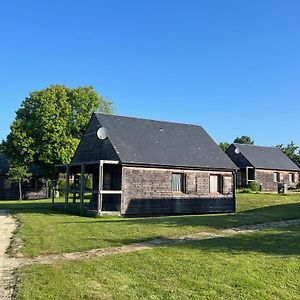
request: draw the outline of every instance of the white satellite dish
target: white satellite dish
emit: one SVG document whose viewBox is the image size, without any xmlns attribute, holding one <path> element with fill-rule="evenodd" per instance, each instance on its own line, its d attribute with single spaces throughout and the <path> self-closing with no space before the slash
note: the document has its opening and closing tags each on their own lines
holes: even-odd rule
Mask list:
<svg viewBox="0 0 300 300">
<path fill-rule="evenodd" d="M 240 154 L 240 150 L 237 148 L 236 147 L 235 152 L 236 154 Z"/>
<path fill-rule="evenodd" d="M 104 127 L 100 127 L 97 131 L 97 137 L 101 140 L 103 140 L 107 138 L 108 136 L 107 129 Z"/>
</svg>

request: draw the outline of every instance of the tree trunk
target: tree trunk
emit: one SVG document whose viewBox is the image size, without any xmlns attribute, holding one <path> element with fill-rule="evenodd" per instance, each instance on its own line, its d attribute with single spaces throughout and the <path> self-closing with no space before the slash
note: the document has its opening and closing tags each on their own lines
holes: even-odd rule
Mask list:
<svg viewBox="0 0 300 300">
<path fill-rule="evenodd" d="M 19 200 L 22 201 L 22 189 L 21 182 L 22 184 L 21 180 L 18 181 L 19 189 Z"/>
</svg>

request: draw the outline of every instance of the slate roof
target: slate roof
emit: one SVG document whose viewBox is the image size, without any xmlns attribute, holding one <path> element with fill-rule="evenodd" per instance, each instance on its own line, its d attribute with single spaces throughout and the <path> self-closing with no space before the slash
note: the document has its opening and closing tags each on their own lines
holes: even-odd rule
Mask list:
<svg viewBox="0 0 300 300">
<path fill-rule="evenodd" d="M 261 169 L 279 170 L 296 171 L 300 171 L 300 168 L 283 153 L 279 148 L 275 147 L 257 146 L 253 145 L 241 144 L 234 143 L 233 145 L 239 149 L 241 154 L 251 163 L 253 167 Z"/>
<path fill-rule="evenodd" d="M 4 176 L 7 175 L 9 168 L 10 164 L 8 159 L 2 154 L 0 152 L 0 175 Z M 44 174 L 43 170 L 38 166 L 36 165 L 34 165 L 30 167 L 29 170 L 32 174 L 32 175 L 37 176 L 43 176 Z"/>
<path fill-rule="evenodd" d="M 235 170 L 237 167 L 229 158 L 218 146 L 201 126 L 191 125 L 171 122 L 167 122 L 136 118 L 102 114 L 96 113 L 96 116 L 102 126 L 106 128 L 108 132 L 108 136 L 122 163 L 146 164 L 163 166 L 192 167 L 214 169 L 228 169 Z"/>
</svg>

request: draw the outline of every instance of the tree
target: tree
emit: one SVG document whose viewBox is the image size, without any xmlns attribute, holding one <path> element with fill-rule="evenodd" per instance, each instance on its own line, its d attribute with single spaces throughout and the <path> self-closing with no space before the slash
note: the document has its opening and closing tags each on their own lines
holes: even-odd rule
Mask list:
<svg viewBox="0 0 300 300">
<path fill-rule="evenodd" d="M 231 145 L 227 142 L 221 142 L 220 144 L 219 142 L 219 146 L 225 153 L 226 151 L 229 147 Z"/>
<path fill-rule="evenodd" d="M 12 163 L 10 166 L 8 173 L 8 175 L 10 179 L 10 181 L 14 182 L 18 182 L 19 194 L 19 200 L 22 200 L 22 182 L 27 181 L 28 181 L 28 178 L 32 175 L 28 170 L 27 166 L 23 165 L 19 165 L 16 163 Z"/>
<path fill-rule="evenodd" d="M 252 137 L 246 136 L 243 136 L 235 138 L 234 143 L 247 144 L 254 145 L 254 141 L 250 138 Z"/>
<path fill-rule="evenodd" d="M 283 153 L 289 157 L 294 163 L 300 167 L 300 148 L 297 146 L 295 144 L 292 140 L 291 142 L 286 145 L 288 146 L 285 146 L 282 144 L 275 146 L 280 149 L 281 149 Z"/>
<path fill-rule="evenodd" d="M 99 96 L 91 86 L 85 87 L 71 88 L 61 85 L 53 85 L 41 90 L 32 92 L 22 103 L 20 108 L 17 110 L 15 119 L 11 126 L 11 130 L 5 141 L 3 141 L 1 147 L 6 157 L 17 165 L 29 167 L 34 164 L 40 166 L 43 170 L 46 176 L 51 179 L 53 183 L 57 183 L 58 176 L 57 171 L 54 165 L 69 163 L 77 147 L 90 118 L 92 113 L 96 111 L 107 113 L 112 113 L 112 102 L 106 100 L 101 96 Z"/>
</svg>

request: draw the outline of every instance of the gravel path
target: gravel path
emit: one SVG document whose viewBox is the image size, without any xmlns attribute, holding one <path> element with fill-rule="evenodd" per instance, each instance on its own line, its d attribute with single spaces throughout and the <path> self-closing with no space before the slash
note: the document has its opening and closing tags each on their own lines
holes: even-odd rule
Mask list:
<svg viewBox="0 0 300 300">
<path fill-rule="evenodd" d="M 13 233 L 17 226 L 16 220 L 10 215 L 6 211 L 0 210 L 0 300 L 6 300 L 11 299 L 14 289 L 15 282 L 14 273 L 15 269 L 19 264 L 18 260 L 13 258 L 9 258 L 6 251 L 10 244 Z"/>
</svg>

